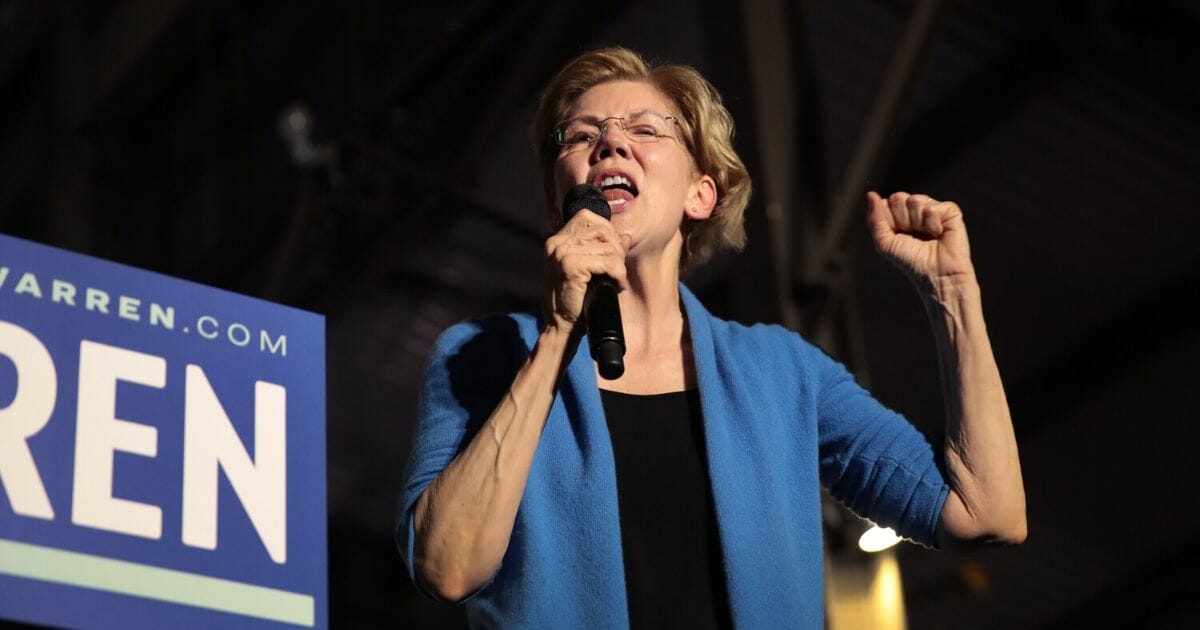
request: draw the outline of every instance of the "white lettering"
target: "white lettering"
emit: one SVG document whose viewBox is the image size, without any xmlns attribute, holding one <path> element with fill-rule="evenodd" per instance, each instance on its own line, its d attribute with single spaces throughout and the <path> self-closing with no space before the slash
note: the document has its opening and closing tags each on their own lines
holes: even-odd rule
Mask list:
<svg viewBox="0 0 1200 630">
<path fill-rule="evenodd" d="M 287 352 L 286 335 L 280 335 L 273 344 L 267 331 L 261 329 L 260 334 L 260 351 L 269 351 L 274 355 L 278 349 L 281 355 L 287 357 Z"/>
<path fill-rule="evenodd" d="M 118 298 L 118 311 L 119 317 L 133 321 L 140 321 L 140 316 L 137 309 L 140 305 L 140 300 L 123 295 Z"/>
<path fill-rule="evenodd" d="M 8 357 L 17 368 L 16 394 L 8 406 L 0 409 L 0 484 L 4 487 L 13 510 L 16 514 L 49 520 L 54 518 L 54 513 L 27 442 L 30 437 L 38 433 L 49 421 L 55 404 L 57 389 L 56 371 L 48 350 L 36 337 L 24 328 L 0 320 L 0 354 Z M 4 274 L 0 273 L 0 285 Z"/>
<path fill-rule="evenodd" d="M 245 326 L 239 323 L 235 323 L 230 325 L 227 331 L 227 338 L 235 345 L 242 347 L 246 346 L 249 342 L 250 338 L 250 332 Z M 235 338 L 235 330 L 240 331 L 240 341 Z"/>
<path fill-rule="evenodd" d="M 74 298 L 76 293 L 76 289 L 73 284 L 56 279 L 52 280 L 52 302 L 64 302 L 71 306 L 75 306 Z"/>
<path fill-rule="evenodd" d="M 166 380 L 166 361 L 161 357 L 85 340 L 80 345 L 78 399 L 72 513 L 72 522 L 79 525 L 154 539 L 161 539 L 161 507 L 113 497 L 113 453 L 118 450 L 154 458 L 157 452 L 157 428 L 116 418 L 116 396 L 118 380 L 162 389 Z"/>
<path fill-rule="evenodd" d="M 9 273 L 9 267 L 0 267 L 0 287 L 3 286 L 6 280 Z"/>
<path fill-rule="evenodd" d="M 108 309 L 109 297 L 107 293 L 103 291 L 88 287 L 86 290 L 86 307 L 88 311 L 97 310 L 104 314 L 108 314 Z"/>
<path fill-rule="evenodd" d="M 182 526 L 182 539 L 186 545 L 213 550 L 217 547 L 218 467 L 224 471 L 272 560 L 280 564 L 286 563 L 286 389 L 279 385 L 257 380 L 255 386 L 255 427 L 253 440 L 255 455 L 252 461 L 202 369 L 197 365 L 186 366 L 185 401 L 184 476 Z"/>
<path fill-rule="evenodd" d="M 42 298 L 42 293 L 36 277 L 33 273 L 27 272 L 23 274 L 15 288 L 13 293 L 27 293 L 37 298 Z"/>
<path fill-rule="evenodd" d="M 197 321 L 197 332 L 203 337 L 207 339 L 212 339 L 216 338 L 218 334 L 216 329 L 217 325 L 217 320 L 210 316 L 206 315 L 200 317 Z M 211 323 L 212 328 L 206 332 L 204 328 L 204 323 Z"/>
<path fill-rule="evenodd" d="M 149 320 L 151 325 L 161 325 L 169 330 L 173 330 L 175 313 L 173 307 L 168 307 L 165 309 L 156 303 L 151 302 L 150 307 L 150 313 Z"/>
</svg>

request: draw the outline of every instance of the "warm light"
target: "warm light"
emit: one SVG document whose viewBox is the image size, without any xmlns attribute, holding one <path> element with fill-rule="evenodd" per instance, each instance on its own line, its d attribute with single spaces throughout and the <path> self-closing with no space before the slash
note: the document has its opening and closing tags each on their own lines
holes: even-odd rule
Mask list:
<svg viewBox="0 0 1200 630">
<path fill-rule="evenodd" d="M 866 552 L 878 552 L 889 548 L 898 543 L 901 539 L 892 528 L 882 528 L 878 526 L 873 526 L 861 535 L 858 542 L 860 549 Z"/>
</svg>

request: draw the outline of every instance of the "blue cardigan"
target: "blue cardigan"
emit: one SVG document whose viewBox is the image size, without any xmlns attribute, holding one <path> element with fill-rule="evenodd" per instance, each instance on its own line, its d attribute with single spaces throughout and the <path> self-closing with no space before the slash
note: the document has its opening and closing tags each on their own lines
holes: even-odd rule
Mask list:
<svg viewBox="0 0 1200 630">
<path fill-rule="evenodd" d="M 933 546 L 936 526 L 948 490 L 927 441 L 911 424 L 873 399 L 841 365 L 796 334 L 776 325 L 746 326 L 714 318 L 683 285 L 679 285 L 692 341 L 703 415 L 708 464 L 732 616 L 738 628 L 822 628 L 824 623 L 821 483 L 852 510 L 925 545 Z M 628 626 L 614 459 L 586 338 L 570 363 L 536 451 L 507 552 L 492 579 L 464 601 L 471 627 L 534 628 L 620 628 Z M 413 508 L 421 493 L 467 443 L 494 409 L 535 343 L 539 330 L 536 316 L 519 314 L 457 324 L 443 333 L 432 350 L 420 399 L 418 423 L 398 516 L 396 542 L 413 577 Z"/>
</svg>

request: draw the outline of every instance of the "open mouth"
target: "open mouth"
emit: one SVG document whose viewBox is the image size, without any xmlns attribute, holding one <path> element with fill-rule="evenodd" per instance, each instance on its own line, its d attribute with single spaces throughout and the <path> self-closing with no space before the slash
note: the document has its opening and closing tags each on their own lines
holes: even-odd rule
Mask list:
<svg viewBox="0 0 1200 630">
<path fill-rule="evenodd" d="M 611 208 L 615 211 L 620 209 L 634 200 L 638 194 L 637 187 L 627 175 L 617 172 L 607 172 L 598 174 L 594 180 L 593 184 L 602 191 Z"/>
</svg>

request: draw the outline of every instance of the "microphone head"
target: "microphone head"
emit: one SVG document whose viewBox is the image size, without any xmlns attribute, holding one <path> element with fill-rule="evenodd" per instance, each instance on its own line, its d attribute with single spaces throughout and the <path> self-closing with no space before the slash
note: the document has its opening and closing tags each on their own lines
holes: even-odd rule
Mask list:
<svg viewBox="0 0 1200 630">
<path fill-rule="evenodd" d="M 568 190 L 563 203 L 563 222 L 569 221 L 581 210 L 588 210 L 607 220 L 611 220 L 611 209 L 601 190 L 592 184 L 583 183 L 574 186 Z"/>
</svg>

